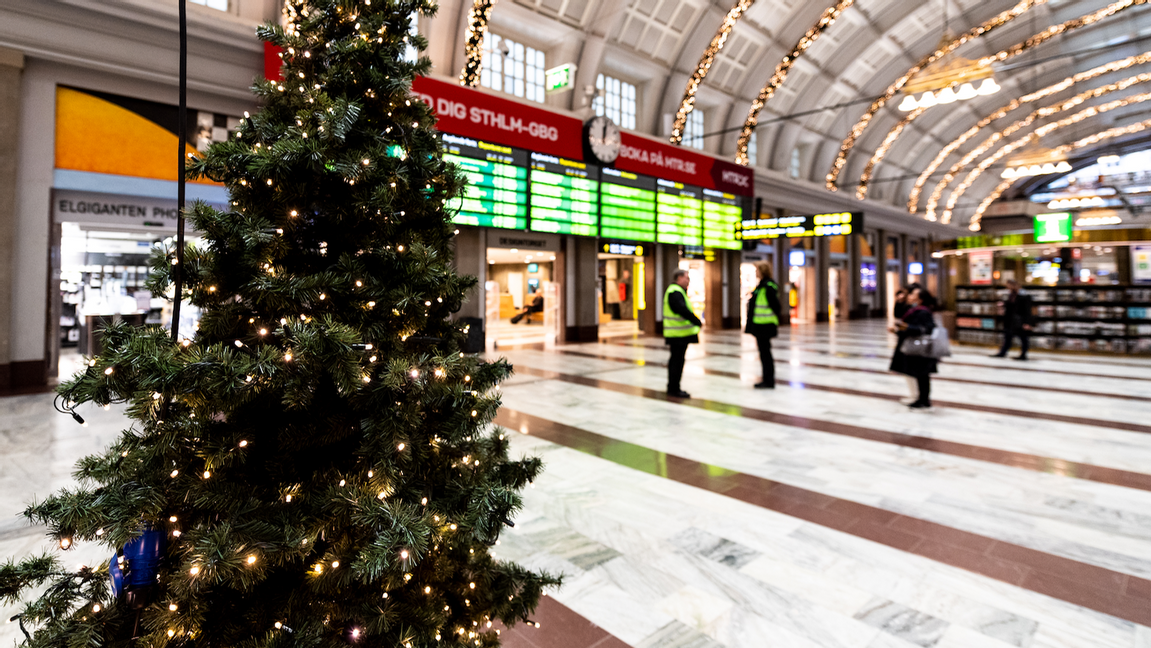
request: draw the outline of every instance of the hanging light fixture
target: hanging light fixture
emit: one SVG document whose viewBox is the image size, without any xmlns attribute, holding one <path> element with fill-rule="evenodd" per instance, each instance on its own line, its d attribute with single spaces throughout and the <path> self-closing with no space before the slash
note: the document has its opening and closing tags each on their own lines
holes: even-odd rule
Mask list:
<svg viewBox="0 0 1151 648">
<path fill-rule="evenodd" d="M 1000 176 L 1006 180 L 1012 180 L 1020 178 L 1071 172 L 1073 168 L 1066 160 L 1064 156 L 1049 149 L 1033 149 L 1008 162 L 1007 167 Z"/>
<path fill-rule="evenodd" d="M 997 93 L 1002 89 L 995 81 L 990 65 L 960 57 L 952 57 L 940 61 L 924 69 L 907 83 L 902 90 L 906 95 L 898 107 L 902 112 L 910 112 L 919 109 L 969 100 Z M 946 34 L 937 49 L 945 50 L 947 45 L 954 37 Z M 977 88 L 974 83 L 982 81 Z M 917 100 L 915 95 L 921 93 Z"/>
</svg>

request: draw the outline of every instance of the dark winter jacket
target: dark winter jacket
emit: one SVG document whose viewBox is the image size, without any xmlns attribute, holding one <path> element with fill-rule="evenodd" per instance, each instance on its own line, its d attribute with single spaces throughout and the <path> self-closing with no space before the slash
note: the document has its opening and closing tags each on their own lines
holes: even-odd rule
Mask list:
<svg viewBox="0 0 1151 648">
<path fill-rule="evenodd" d="M 933 358 L 904 355 L 900 349 L 904 340 L 908 338 L 931 334 L 935 327 L 934 317 L 930 309 L 920 305 L 909 309 L 902 319 L 908 325 L 906 329 L 898 332 L 898 343 L 890 367 L 891 371 L 918 378 L 937 372 L 938 361 Z"/>
<path fill-rule="evenodd" d="M 781 308 L 777 290 L 771 280 L 764 278 L 754 289 L 748 301 L 747 306 L 745 333 L 758 337 L 775 338 L 778 333 L 778 326 L 773 324 L 755 324 L 752 319 L 759 290 L 765 290 L 768 305 L 777 317 L 781 317 Z"/>
<path fill-rule="evenodd" d="M 1004 304 L 1004 321 L 1005 327 L 1009 330 L 1016 330 L 1020 329 L 1024 326 L 1033 326 L 1035 322 L 1033 310 L 1034 305 L 1031 297 L 1022 293 L 1016 293 L 1013 299 L 1010 294 Z"/>
</svg>

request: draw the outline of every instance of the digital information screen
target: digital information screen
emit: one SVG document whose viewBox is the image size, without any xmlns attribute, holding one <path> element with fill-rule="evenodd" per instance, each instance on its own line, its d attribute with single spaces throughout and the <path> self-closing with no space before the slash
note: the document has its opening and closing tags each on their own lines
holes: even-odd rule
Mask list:
<svg viewBox="0 0 1151 648">
<path fill-rule="evenodd" d="M 445 134 L 442 136 L 446 151 L 442 159 L 458 165 L 469 181 L 463 197 L 448 201 L 445 206 L 448 210 L 457 212 L 452 218 L 453 223 L 459 224 L 523 230 L 527 227 L 528 184 L 527 151 Z"/>
<path fill-rule="evenodd" d="M 859 212 L 843 212 L 826 214 L 797 216 L 777 217 L 754 219 L 744 219 L 737 225 L 736 238 L 742 240 L 774 239 L 782 236 L 788 238 L 815 237 L 847 235 L 863 231 L 863 214 Z"/>
<path fill-rule="evenodd" d="M 703 189 L 703 243 L 705 247 L 735 250 L 742 250 L 742 241 L 736 238 L 736 231 L 743 218 L 743 199 L 735 195 L 709 189 Z"/>
<path fill-rule="evenodd" d="M 656 179 L 610 168 L 603 168 L 600 190 L 600 237 L 642 242 L 654 242 L 656 238 Z"/>
<path fill-rule="evenodd" d="M 538 153 L 531 153 L 531 177 L 530 192 L 531 220 L 528 228 L 533 231 L 590 236 L 597 236 L 597 215 L 599 184 L 597 167 L 580 162 Z"/>
<path fill-rule="evenodd" d="M 701 246 L 703 237 L 701 189 L 662 179 L 657 179 L 657 242 L 662 243 Z"/>
</svg>

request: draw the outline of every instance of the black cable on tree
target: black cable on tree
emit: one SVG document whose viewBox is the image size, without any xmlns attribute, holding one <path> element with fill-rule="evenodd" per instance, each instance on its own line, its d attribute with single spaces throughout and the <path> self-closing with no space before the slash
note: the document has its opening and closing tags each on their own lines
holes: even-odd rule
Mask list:
<svg viewBox="0 0 1151 648">
<path fill-rule="evenodd" d="M 178 197 L 177 246 L 174 273 L 174 302 L 172 314 L 171 335 L 173 341 L 178 341 L 178 336 L 183 285 L 183 263 L 185 239 L 185 179 L 187 128 L 187 31 L 186 0 L 179 0 L 179 99 L 177 132 L 179 141 L 178 170 Z"/>
</svg>

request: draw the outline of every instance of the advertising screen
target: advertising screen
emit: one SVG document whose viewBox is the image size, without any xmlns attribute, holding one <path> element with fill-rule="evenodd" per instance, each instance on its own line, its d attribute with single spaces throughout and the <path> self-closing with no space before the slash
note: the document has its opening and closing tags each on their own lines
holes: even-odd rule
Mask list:
<svg viewBox="0 0 1151 648">
<path fill-rule="evenodd" d="M 538 153 L 532 153 L 530 194 L 531 218 L 529 229 L 535 231 L 590 236 L 597 236 L 597 215 L 599 184 L 597 167 L 580 162 Z"/>
<path fill-rule="evenodd" d="M 663 179 L 657 179 L 657 241 L 662 243 L 701 246 L 703 237 L 701 189 Z"/>
<path fill-rule="evenodd" d="M 447 202 L 444 207 L 455 214 L 451 222 L 459 224 L 524 230 L 527 225 L 527 152 L 509 147 L 445 134 L 443 138 L 445 149 L 444 160 L 457 164 L 469 181 L 464 196 Z"/>
<path fill-rule="evenodd" d="M 743 217 L 743 199 L 733 194 L 703 188 L 703 246 L 708 247 L 735 250 L 742 250 L 742 242 L 736 238 L 736 230 Z"/>
<path fill-rule="evenodd" d="M 610 168 L 603 168 L 600 190 L 600 237 L 643 242 L 654 242 L 656 238 L 656 179 Z"/>
</svg>

